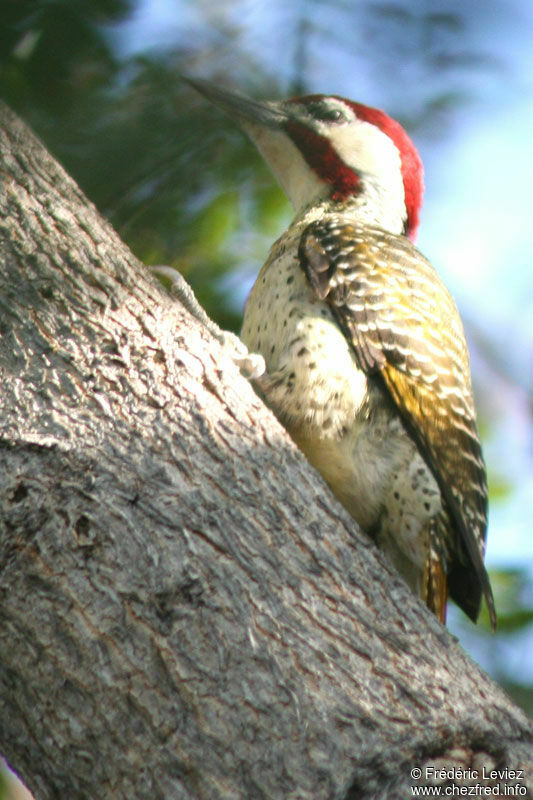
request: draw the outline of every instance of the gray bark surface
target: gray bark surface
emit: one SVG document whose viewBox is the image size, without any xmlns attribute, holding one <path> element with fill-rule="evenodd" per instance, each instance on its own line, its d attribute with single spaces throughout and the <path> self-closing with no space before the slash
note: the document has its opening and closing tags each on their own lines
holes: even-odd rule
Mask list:
<svg viewBox="0 0 533 800">
<path fill-rule="evenodd" d="M 413 596 L 337 502 L 256 395 L 218 342 L 152 278 L 38 141 L 8 109 L 0 107 L 0 750 L 38 798 L 143 798 L 177 800 L 408 798 L 413 786 L 441 783 L 425 767 L 525 770 L 521 779 L 505 781 L 533 789 L 532 727 L 526 717 L 466 655 L 453 638 Z M 421 768 L 421 780 L 411 777 L 412 768 Z"/>
</svg>

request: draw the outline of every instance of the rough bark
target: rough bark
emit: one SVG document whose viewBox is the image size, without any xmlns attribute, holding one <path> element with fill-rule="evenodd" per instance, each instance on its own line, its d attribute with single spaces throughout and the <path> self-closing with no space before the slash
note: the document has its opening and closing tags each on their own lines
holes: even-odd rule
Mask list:
<svg viewBox="0 0 533 800">
<path fill-rule="evenodd" d="M 522 778 L 499 781 L 533 788 L 532 728 L 522 712 L 472 663 L 450 635 L 411 594 L 331 495 L 212 336 L 158 285 L 30 132 L 4 106 L 0 111 L 0 284 L 0 463 L 0 749 L 38 798 L 228 798 L 406 798 L 414 787 L 441 780 L 424 770 L 430 765 L 470 768 L 470 783 L 485 768 L 525 770 Z"/>
</svg>

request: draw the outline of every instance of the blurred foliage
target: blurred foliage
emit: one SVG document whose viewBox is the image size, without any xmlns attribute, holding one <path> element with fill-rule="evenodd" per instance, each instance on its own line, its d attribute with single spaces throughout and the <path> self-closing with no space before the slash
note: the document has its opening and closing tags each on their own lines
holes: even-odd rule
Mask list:
<svg viewBox="0 0 533 800">
<path fill-rule="evenodd" d="M 321 90 L 320 81 L 328 81 L 330 90 L 352 94 L 365 78 L 377 95 L 357 98 L 384 107 L 420 136 L 441 136 L 457 108 L 475 96 L 478 73 L 503 68 L 497 57 L 478 50 L 460 11 L 451 11 L 447 0 L 348 3 L 344 0 L 299 0 L 288 5 L 274 0 L 264 12 L 254 42 L 246 40 L 247 24 L 258 9 L 245 0 L 175 2 L 175 16 L 188 18 L 163 47 L 125 51 L 119 47 L 120 33 L 140 8 L 134 0 L 0 0 L 0 94 L 37 132 L 144 263 L 174 265 L 185 275 L 210 315 L 225 328 L 238 329 L 242 306 L 249 286 L 270 245 L 290 218 L 289 205 L 260 157 L 233 123 L 180 81 L 180 73 L 208 75 L 212 81 L 264 98 Z M 509 643 L 531 634 L 532 604 L 525 595 L 526 573 L 500 571 L 493 576 L 500 618 L 499 632 L 494 640 L 482 624 L 478 629 L 451 614 L 468 649 L 531 711 L 532 682 L 512 678 L 498 654 Z M 472 0 L 468 7 L 478 24 L 487 24 L 484 0 Z M 503 477 L 495 481 L 496 494 L 505 495 L 508 489 Z"/>
<path fill-rule="evenodd" d="M 129 0 L 41 0 L 37 2 L 0 1 L 0 16 L 9 23 L 0 32 L 0 95 L 27 120 L 114 226 L 140 259 L 149 264 L 168 264 L 176 267 L 191 281 L 200 300 L 223 327 L 238 329 L 240 315 L 218 279 L 234 265 L 262 261 L 269 245 L 265 244 L 259 253 L 250 237 L 241 236 L 237 253 L 230 234 L 238 229 L 260 230 L 263 217 L 269 234 L 288 207 L 284 195 L 273 183 L 259 156 L 230 121 L 214 111 L 178 78 L 188 59 L 188 42 L 178 42 L 169 52 L 119 59 L 113 52 L 108 26 L 132 14 L 135 4 Z"/>
<path fill-rule="evenodd" d="M 266 97 L 310 90 L 308 73 L 314 69 L 320 52 L 326 60 L 333 46 L 346 57 L 372 41 L 381 55 L 373 60 L 373 71 L 387 72 L 401 65 L 431 91 L 420 101 L 391 100 L 392 110 L 406 124 L 438 124 L 463 98 L 465 82 L 431 79 L 464 65 L 467 57 L 482 64 L 484 57 L 463 41 L 464 24 L 460 15 L 443 9 L 435 1 L 422 10 L 416 2 L 363 2 L 353 8 L 342 0 L 327 4 L 322 0 L 284 4 L 273 2 L 264 23 L 282 55 L 275 76 L 247 49 L 242 22 L 251 14 L 249 3 L 227 0 L 214 7 L 204 3 L 175 3 L 176 14 L 194 11 L 193 21 L 176 28 L 176 38 L 165 48 L 137 50 L 136 55 L 120 55 L 116 33 L 140 8 L 134 0 L 0 0 L 0 95 L 26 119 L 115 227 L 143 262 L 174 265 L 187 277 L 207 310 L 220 324 L 237 330 L 247 286 L 290 212 L 284 196 L 274 183 L 264 163 L 232 122 L 178 80 L 181 72 L 201 73 L 208 70 L 212 80 Z M 220 279 L 232 269 L 237 277 L 227 281 Z"/>
</svg>

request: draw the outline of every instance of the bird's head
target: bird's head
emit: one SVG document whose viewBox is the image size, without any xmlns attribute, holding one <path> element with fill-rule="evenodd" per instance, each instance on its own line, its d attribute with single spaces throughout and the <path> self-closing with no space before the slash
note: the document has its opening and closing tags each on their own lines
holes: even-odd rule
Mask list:
<svg viewBox="0 0 533 800">
<path fill-rule="evenodd" d="M 191 85 L 238 122 L 250 136 L 265 158 L 297 212 L 326 199 L 341 204 L 353 203 L 362 217 L 394 233 L 403 233 L 411 239 L 415 239 L 423 193 L 423 166 L 417 150 L 402 126 L 383 111 L 334 95 L 313 94 L 276 102 L 260 102 L 227 91 L 205 81 L 186 78 Z"/>
</svg>

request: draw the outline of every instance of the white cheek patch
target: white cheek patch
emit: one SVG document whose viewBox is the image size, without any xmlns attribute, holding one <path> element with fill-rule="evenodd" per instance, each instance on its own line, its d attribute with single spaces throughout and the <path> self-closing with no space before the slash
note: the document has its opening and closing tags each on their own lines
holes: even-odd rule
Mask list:
<svg viewBox="0 0 533 800">
<path fill-rule="evenodd" d="M 367 216 L 371 223 L 381 225 L 392 232 L 403 233 L 407 217 L 400 151 L 388 135 L 371 123 L 355 118 L 354 121 L 336 126 L 322 126 L 340 159 L 360 176 L 363 189 L 360 200 L 360 208 L 361 216 Z"/>
<path fill-rule="evenodd" d="M 315 132 L 330 142 L 338 157 L 346 166 L 360 176 L 363 190 L 357 197 L 357 213 L 359 218 L 384 227 L 392 232 L 403 233 L 406 219 L 405 196 L 400 152 L 391 139 L 374 125 L 354 116 L 353 121 L 337 124 L 315 123 Z M 307 162 L 288 134 L 248 122 L 244 127 L 268 163 L 296 211 L 300 211 L 329 197 L 332 191 L 331 184 L 321 179 Z"/>
<path fill-rule="evenodd" d="M 404 189 L 402 171 L 402 165 L 400 152 L 389 136 L 370 123 L 362 120 L 356 120 L 350 123 L 327 128 L 327 134 L 334 148 L 344 163 L 358 173 L 363 180 L 386 187 L 388 192 L 396 198 L 398 203 L 404 204 Z"/>
</svg>

